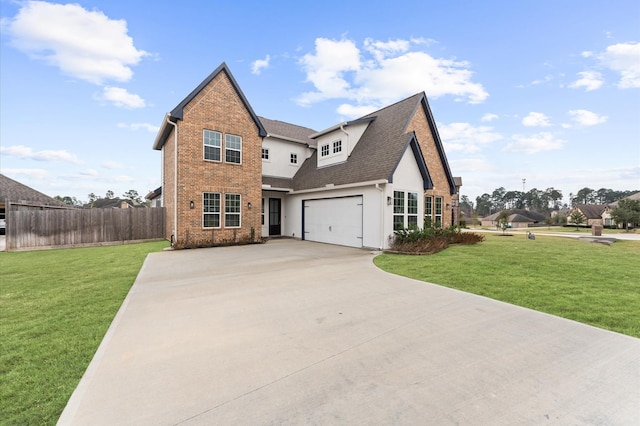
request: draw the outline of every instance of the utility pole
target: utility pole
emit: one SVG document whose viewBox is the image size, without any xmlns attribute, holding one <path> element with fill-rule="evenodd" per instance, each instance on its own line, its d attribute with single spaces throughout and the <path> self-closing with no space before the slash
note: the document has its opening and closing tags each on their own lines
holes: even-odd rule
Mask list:
<svg viewBox="0 0 640 426">
<path fill-rule="evenodd" d="M 523 195 L 525 192 L 525 188 L 526 178 L 524 178 L 522 179 L 523 189 Z"/>
</svg>

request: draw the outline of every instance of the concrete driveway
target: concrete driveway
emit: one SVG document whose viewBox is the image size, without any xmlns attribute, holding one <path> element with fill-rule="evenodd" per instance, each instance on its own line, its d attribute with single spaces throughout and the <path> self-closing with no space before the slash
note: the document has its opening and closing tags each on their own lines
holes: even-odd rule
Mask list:
<svg viewBox="0 0 640 426">
<path fill-rule="evenodd" d="M 385 273 L 372 264 L 373 252 L 292 240 L 276 240 L 263 245 L 151 253 L 89 367 L 61 417 L 59 424 L 89 425 L 336 424 L 572 424 L 625 425 L 640 424 L 640 340 L 473 295 Z"/>
</svg>

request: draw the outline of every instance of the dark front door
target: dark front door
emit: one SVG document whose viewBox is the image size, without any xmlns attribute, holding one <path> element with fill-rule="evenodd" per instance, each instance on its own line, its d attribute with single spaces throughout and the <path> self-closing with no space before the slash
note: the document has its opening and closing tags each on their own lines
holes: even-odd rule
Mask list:
<svg viewBox="0 0 640 426">
<path fill-rule="evenodd" d="M 269 235 L 281 235 L 281 199 L 277 198 L 269 198 Z"/>
</svg>

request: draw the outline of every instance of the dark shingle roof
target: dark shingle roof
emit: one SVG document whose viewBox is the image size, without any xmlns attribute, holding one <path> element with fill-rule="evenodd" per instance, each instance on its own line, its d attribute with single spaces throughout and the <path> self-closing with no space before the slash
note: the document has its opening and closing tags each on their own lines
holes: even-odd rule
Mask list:
<svg viewBox="0 0 640 426">
<path fill-rule="evenodd" d="M 587 219 L 596 219 L 601 218 L 603 213 L 607 206 L 605 205 L 593 205 L 579 204 L 574 206 L 581 211 L 585 215 Z"/>
<path fill-rule="evenodd" d="M 366 116 L 361 119 L 371 119 L 371 123 L 365 131 L 346 162 L 321 168 L 317 168 L 317 151 L 304 163 L 294 177 L 294 190 L 301 190 L 322 187 L 329 184 L 340 185 L 361 182 L 384 180 L 392 181 L 393 174 L 407 147 L 411 146 L 414 153 L 423 167 L 422 171 L 425 182 L 425 189 L 433 187 L 414 133 L 406 133 L 406 128 L 415 111 L 425 97 L 424 93 L 420 93 L 382 109 Z"/>
<path fill-rule="evenodd" d="M 512 209 L 514 210 L 509 210 L 510 214 L 509 219 L 510 222 L 544 222 L 547 217 L 543 214 L 523 209 Z M 498 217 L 503 211 L 500 211 L 495 213 L 484 218 L 483 220 L 488 221 L 496 221 Z"/>
<path fill-rule="evenodd" d="M 268 119 L 263 117 L 258 117 L 269 136 L 275 137 L 302 143 L 309 144 L 313 143 L 313 140 L 308 137 L 311 135 L 317 132 L 309 128 L 288 123 L 281 121 Z"/>
<path fill-rule="evenodd" d="M 293 188 L 293 179 L 289 178 L 283 178 L 267 176 L 262 176 L 262 184 L 271 186 L 272 188 L 283 189 L 289 189 Z"/>
<path fill-rule="evenodd" d="M 46 206 L 67 207 L 64 203 L 46 195 L 4 175 L 0 174 L 0 201 L 4 202 L 6 200 L 16 203 L 26 203 Z"/>
</svg>

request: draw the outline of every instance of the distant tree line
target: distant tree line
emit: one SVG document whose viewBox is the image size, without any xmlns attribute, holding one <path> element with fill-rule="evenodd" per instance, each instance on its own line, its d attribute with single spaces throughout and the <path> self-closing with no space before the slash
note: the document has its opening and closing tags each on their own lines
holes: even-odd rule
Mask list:
<svg viewBox="0 0 640 426">
<path fill-rule="evenodd" d="M 56 195 L 54 198 L 64 203 L 69 206 L 78 207 L 92 207 L 94 202 L 102 198 L 105 199 L 115 199 L 115 193 L 111 190 L 107 190 L 104 197 L 100 197 L 93 193 L 88 194 L 88 202 L 84 202 L 79 200 L 75 197 L 65 196 Z M 136 203 L 143 205 L 147 205 L 147 202 L 144 202 L 138 192 L 133 189 L 131 189 L 122 194 L 122 199 L 126 200 L 130 200 Z"/>
<path fill-rule="evenodd" d="M 586 187 L 580 190 L 575 194 L 569 193 L 569 203 L 562 203 L 563 197 L 562 191 L 552 187 L 542 190 L 534 188 L 526 192 L 514 190 L 506 190 L 503 186 L 494 190 L 491 194 L 485 193 L 475 199 L 475 204 L 465 194 L 460 197 L 460 211 L 467 217 L 477 216 L 482 217 L 507 209 L 525 209 L 545 213 L 563 208 L 569 208 L 576 204 L 608 204 L 629 196 L 639 191 L 638 190 L 620 191 L 603 188 L 596 190 Z"/>
</svg>

